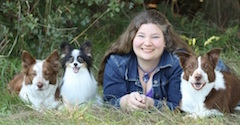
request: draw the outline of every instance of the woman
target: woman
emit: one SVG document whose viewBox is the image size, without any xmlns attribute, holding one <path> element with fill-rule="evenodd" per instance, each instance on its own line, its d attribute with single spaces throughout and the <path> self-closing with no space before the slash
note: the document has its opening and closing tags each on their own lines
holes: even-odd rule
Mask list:
<svg viewBox="0 0 240 125">
<path fill-rule="evenodd" d="M 177 107 L 181 99 L 180 86 L 180 78 L 182 71 L 178 61 L 177 57 L 173 55 L 174 50 L 180 48 L 184 51 L 193 52 L 191 48 L 185 43 L 173 29 L 172 25 L 169 22 L 166 17 L 156 10 L 148 10 L 140 13 L 133 19 L 125 31 L 106 53 L 100 68 L 98 79 L 99 83 L 103 85 L 103 97 L 105 101 L 112 105 L 127 111 L 131 111 L 155 107 L 161 109 L 163 105 L 167 105 L 172 110 Z"/>
</svg>

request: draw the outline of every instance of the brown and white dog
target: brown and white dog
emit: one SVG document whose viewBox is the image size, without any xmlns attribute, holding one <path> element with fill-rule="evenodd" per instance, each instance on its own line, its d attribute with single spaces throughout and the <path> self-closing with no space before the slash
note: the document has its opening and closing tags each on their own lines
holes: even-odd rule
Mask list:
<svg viewBox="0 0 240 125">
<path fill-rule="evenodd" d="M 191 114 L 187 115 L 194 118 L 201 118 L 211 116 L 219 115 L 223 115 L 223 113 L 229 113 L 233 112 L 237 105 L 240 100 L 240 79 L 236 76 L 230 72 L 218 71 L 215 68 L 217 65 L 220 54 L 220 49 L 214 49 L 201 56 L 197 57 L 197 56 L 187 53 L 183 52 L 179 52 L 175 53 L 179 56 L 181 66 L 184 70 L 181 77 L 181 87 L 182 99 L 180 105 L 180 109 L 186 112 Z"/>
<path fill-rule="evenodd" d="M 22 69 L 21 73 L 17 74 L 12 81 L 10 81 L 8 85 L 8 89 L 12 92 L 18 94 L 24 102 L 31 103 L 34 109 L 40 111 L 44 110 L 45 109 L 56 109 L 61 103 L 57 99 L 57 93 L 57 89 L 59 85 L 57 78 L 59 70 L 59 62 L 60 58 L 58 54 L 57 50 L 56 50 L 45 59 L 47 60 L 37 60 L 30 55 L 27 51 L 23 51 L 22 56 Z"/>
</svg>

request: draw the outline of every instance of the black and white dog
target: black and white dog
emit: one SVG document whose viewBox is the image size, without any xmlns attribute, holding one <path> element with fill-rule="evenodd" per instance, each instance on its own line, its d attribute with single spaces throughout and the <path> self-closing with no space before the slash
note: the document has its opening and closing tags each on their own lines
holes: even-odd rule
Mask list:
<svg viewBox="0 0 240 125">
<path fill-rule="evenodd" d="M 62 55 L 62 61 L 61 59 L 62 66 L 64 69 L 64 73 L 60 90 L 60 94 L 62 98 L 65 105 L 66 106 L 77 106 L 85 102 L 92 101 L 90 100 L 94 100 L 98 97 L 97 90 L 97 83 L 93 75 L 90 70 L 90 69 L 92 65 L 92 56 L 91 51 L 92 47 L 90 41 L 87 41 L 82 44 L 81 44 L 79 49 L 75 49 L 69 44 L 65 42 L 64 41 L 61 45 Z"/>
</svg>

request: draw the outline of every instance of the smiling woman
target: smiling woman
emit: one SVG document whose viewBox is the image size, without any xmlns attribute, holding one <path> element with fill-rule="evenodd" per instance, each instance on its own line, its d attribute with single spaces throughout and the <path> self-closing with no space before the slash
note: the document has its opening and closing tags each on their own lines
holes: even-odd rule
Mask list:
<svg viewBox="0 0 240 125">
<path fill-rule="evenodd" d="M 184 51 L 193 52 L 186 43 L 182 41 L 178 34 L 173 30 L 172 26 L 168 21 L 165 16 L 156 10 L 148 10 L 140 13 L 133 19 L 123 34 L 119 38 L 109 49 L 105 55 L 100 69 L 98 78 L 99 82 L 103 84 L 103 97 L 106 102 L 127 111 L 131 111 L 143 109 L 147 109 L 155 107 L 160 110 L 165 103 L 173 111 L 178 105 L 181 98 L 180 87 L 180 77 L 182 70 L 176 57 L 171 53 L 178 48 L 182 48 Z"/>
<path fill-rule="evenodd" d="M 165 44 L 163 34 L 160 28 L 155 24 L 150 23 L 148 24 L 142 24 L 136 34 L 133 40 L 133 50 L 137 57 L 138 67 L 140 69 L 139 76 L 141 78 L 140 81 L 142 85 L 147 87 L 143 87 L 143 91 L 144 93 L 148 92 L 152 92 L 152 85 L 150 81 L 149 83 L 149 79 L 152 77 L 153 73 L 156 69 L 160 60 L 160 58 L 164 50 L 165 46 Z M 151 93 L 151 97 L 153 97 Z"/>
</svg>

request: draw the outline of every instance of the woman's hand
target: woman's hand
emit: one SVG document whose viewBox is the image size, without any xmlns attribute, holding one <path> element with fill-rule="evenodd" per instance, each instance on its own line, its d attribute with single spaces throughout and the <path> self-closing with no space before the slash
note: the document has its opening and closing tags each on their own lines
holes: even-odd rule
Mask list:
<svg viewBox="0 0 240 125">
<path fill-rule="evenodd" d="M 123 110 L 130 111 L 139 110 L 143 109 L 152 108 L 154 105 L 154 100 L 151 98 L 139 93 L 140 92 L 132 92 L 132 93 L 125 95 L 120 99 L 120 105 Z"/>
</svg>

